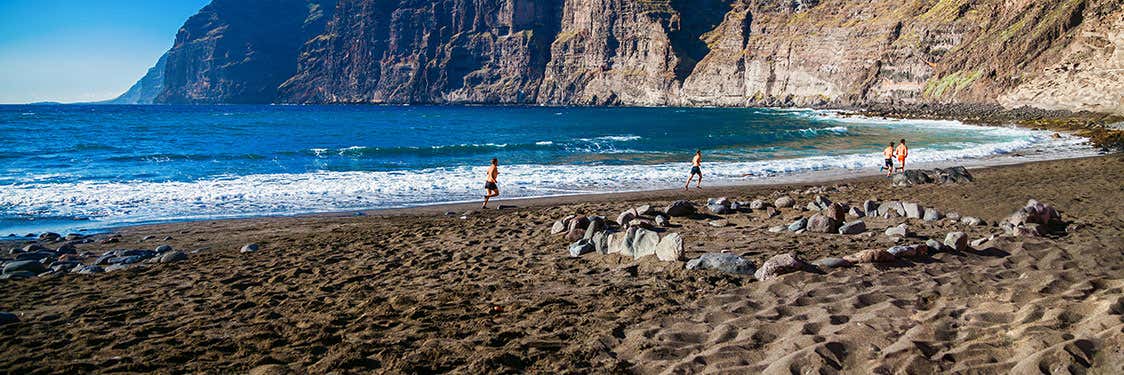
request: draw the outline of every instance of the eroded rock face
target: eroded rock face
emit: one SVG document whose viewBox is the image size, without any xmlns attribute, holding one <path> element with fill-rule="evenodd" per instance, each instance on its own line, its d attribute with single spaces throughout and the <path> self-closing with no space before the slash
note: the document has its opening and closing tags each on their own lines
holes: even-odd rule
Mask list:
<svg viewBox="0 0 1124 375">
<path fill-rule="evenodd" d="M 265 3 L 242 0 L 216 0 L 186 23 L 168 56 L 164 91 L 156 102 L 301 103 L 525 103 L 601 105 L 830 106 L 943 103 L 997 104 L 1122 113 L 1124 79 L 1112 45 L 1120 49 L 1124 10 L 1112 1 L 1037 1 L 909 2 L 881 0 L 862 2 L 711 0 L 398 0 L 270 0 Z"/>
</svg>

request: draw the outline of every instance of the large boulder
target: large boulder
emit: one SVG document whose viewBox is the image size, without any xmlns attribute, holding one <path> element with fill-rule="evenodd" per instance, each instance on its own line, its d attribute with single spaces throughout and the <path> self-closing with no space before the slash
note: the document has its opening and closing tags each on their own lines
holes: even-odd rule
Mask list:
<svg viewBox="0 0 1124 375">
<path fill-rule="evenodd" d="M 617 223 L 622 226 L 627 226 L 634 219 L 640 216 L 635 209 L 626 210 L 619 214 L 616 220 Z"/>
<path fill-rule="evenodd" d="M 902 206 L 904 210 L 904 216 L 908 218 L 920 219 L 923 217 L 924 209 L 919 204 L 911 202 L 903 202 Z"/>
<path fill-rule="evenodd" d="M 941 178 L 941 183 L 966 183 L 973 182 L 974 178 L 966 168 L 962 166 L 957 166 L 945 169 L 936 169 Z"/>
<path fill-rule="evenodd" d="M 552 235 L 564 234 L 568 231 L 570 222 L 577 217 L 574 215 L 569 215 L 555 222 L 552 227 L 551 232 Z"/>
<path fill-rule="evenodd" d="M 924 209 L 923 220 L 928 221 L 935 221 L 942 220 L 943 216 L 936 208 L 929 207 Z"/>
<path fill-rule="evenodd" d="M 715 270 L 723 272 L 746 275 L 750 275 L 754 274 L 756 270 L 753 263 L 737 255 L 724 253 L 708 253 L 686 263 L 686 269 L 691 270 Z"/>
<path fill-rule="evenodd" d="M 590 241 L 594 246 L 594 251 L 600 254 L 606 254 L 608 253 L 610 233 L 606 231 L 599 231 L 593 235 Z"/>
<path fill-rule="evenodd" d="M 775 256 L 766 261 L 755 273 L 755 278 L 761 281 L 773 279 L 781 275 L 806 269 L 807 265 L 796 253 L 792 252 Z"/>
<path fill-rule="evenodd" d="M 866 250 L 850 255 L 843 257 L 843 259 L 853 264 L 866 263 L 891 263 L 897 260 L 895 256 L 881 249 L 869 249 L 871 250 Z"/>
<path fill-rule="evenodd" d="M 4 265 L 2 270 L 3 274 L 13 274 L 19 272 L 29 272 L 35 274 L 46 272 L 44 264 L 37 260 L 23 260 L 21 261 L 16 261 L 10 262 Z"/>
<path fill-rule="evenodd" d="M 777 208 L 790 208 L 795 206 L 797 204 L 793 198 L 787 196 L 783 196 L 775 200 L 774 205 Z"/>
<path fill-rule="evenodd" d="M 823 214 L 839 223 L 845 221 L 847 208 L 845 205 L 838 203 L 831 203 L 824 209 Z"/>
<path fill-rule="evenodd" d="M 596 233 L 601 232 L 608 228 L 604 218 L 598 217 L 590 217 L 589 219 L 590 223 L 588 225 L 582 238 L 585 239 L 590 240 Z"/>
<path fill-rule="evenodd" d="M 845 224 L 839 228 L 838 233 L 846 235 L 853 235 L 860 234 L 866 231 L 866 226 L 864 220 L 856 220 Z"/>
<path fill-rule="evenodd" d="M 963 232 L 952 232 L 947 234 L 944 240 L 944 245 L 958 252 L 966 251 L 968 244 L 968 239 L 967 235 Z"/>
<path fill-rule="evenodd" d="M 919 185 L 933 183 L 934 181 L 926 171 L 918 170 L 905 170 L 907 171 L 900 172 L 893 175 L 892 182 L 893 186 L 898 186 Z"/>
<path fill-rule="evenodd" d="M 678 261 L 682 259 L 684 254 L 684 247 L 682 237 L 677 233 L 670 233 L 661 239 L 657 246 L 655 254 L 662 261 Z"/>
<path fill-rule="evenodd" d="M 631 227 L 624 231 L 611 234 L 608 239 L 608 253 L 618 253 L 622 255 L 637 258 L 655 254 L 660 241 L 658 233 L 638 227 Z"/>
<path fill-rule="evenodd" d="M 665 210 L 668 216 L 675 217 L 684 217 L 693 215 L 696 213 L 696 209 L 694 205 L 688 201 L 682 200 L 671 203 Z"/>
<path fill-rule="evenodd" d="M 835 233 L 838 227 L 838 222 L 833 219 L 821 214 L 815 214 L 808 220 L 806 228 L 808 232 L 821 233 Z"/>
<path fill-rule="evenodd" d="M 891 237 L 907 237 L 911 234 L 909 230 L 907 225 L 903 223 L 897 226 L 889 228 L 885 231 L 885 235 Z"/>
<path fill-rule="evenodd" d="M 893 216 L 891 215 L 905 216 L 905 210 L 901 202 L 897 201 L 891 201 L 879 205 L 877 211 L 879 216 L 886 218 Z"/>
</svg>

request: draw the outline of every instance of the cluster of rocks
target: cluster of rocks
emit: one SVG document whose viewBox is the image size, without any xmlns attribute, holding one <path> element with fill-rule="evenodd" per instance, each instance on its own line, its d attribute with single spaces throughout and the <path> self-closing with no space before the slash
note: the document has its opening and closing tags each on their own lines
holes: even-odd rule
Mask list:
<svg viewBox="0 0 1124 375">
<path fill-rule="evenodd" d="M 126 268 L 143 263 L 166 263 L 185 260 L 189 257 L 186 253 L 174 250 L 170 245 L 161 245 L 152 250 L 143 250 L 121 249 L 108 251 L 101 254 L 86 252 L 79 253 L 76 245 L 93 242 L 90 238 L 72 233 L 64 237 L 56 233 L 45 233 L 38 236 L 38 241 L 29 243 L 22 247 L 10 249 L 5 256 L 0 256 L 2 267 L 0 279 L 23 279 L 52 274 L 66 273 L 91 274 L 107 272 Z M 46 247 L 53 244 L 54 250 Z"/>
<path fill-rule="evenodd" d="M 646 205 L 626 210 L 618 215 L 615 222 L 600 216 L 582 216 L 570 215 L 555 222 L 550 233 L 563 236 L 572 243 L 568 249 L 571 257 L 579 257 L 587 253 L 619 254 L 637 259 L 649 256 L 654 256 L 663 261 L 677 261 L 682 259 L 684 251 L 683 239 L 679 233 L 669 233 L 661 237 L 660 232 L 670 225 L 670 217 L 683 217 L 695 215 L 698 211 L 693 204 L 687 201 L 677 201 L 662 210 Z"/>
<path fill-rule="evenodd" d="M 974 181 L 973 177 L 965 167 L 959 166 L 945 169 L 917 170 L 907 170 L 893 175 L 892 184 L 895 186 L 900 186 L 930 184 L 965 183 Z"/>
<path fill-rule="evenodd" d="M 1061 213 L 1050 205 L 1044 204 L 1031 198 L 1024 207 L 1018 210 L 1001 223 L 1000 226 L 1008 236 L 1022 236 L 1037 237 L 1046 235 L 1056 230 L 1065 230 L 1065 224 L 1061 219 Z"/>
</svg>

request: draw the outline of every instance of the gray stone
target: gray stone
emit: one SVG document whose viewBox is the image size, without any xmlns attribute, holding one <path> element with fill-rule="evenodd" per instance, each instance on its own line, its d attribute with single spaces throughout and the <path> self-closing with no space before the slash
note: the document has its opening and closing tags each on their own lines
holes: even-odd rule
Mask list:
<svg viewBox="0 0 1124 375">
<path fill-rule="evenodd" d="M 712 198 L 708 199 L 707 206 L 713 205 L 719 205 L 728 207 L 731 205 L 731 201 L 726 197 L 722 197 L 720 198 Z"/>
<path fill-rule="evenodd" d="M 595 251 L 600 254 L 608 254 L 608 245 L 609 237 L 610 233 L 606 231 L 601 231 L 594 234 L 590 241 L 591 241 L 594 246 Z"/>
<path fill-rule="evenodd" d="M 63 245 L 56 249 L 56 253 L 61 255 L 64 254 L 77 254 L 77 249 L 73 244 L 67 243 L 68 244 L 63 244 Z"/>
<path fill-rule="evenodd" d="M 985 222 L 981 219 L 975 217 L 969 216 L 965 216 L 960 219 L 960 223 L 970 226 L 980 226 L 985 225 Z"/>
<path fill-rule="evenodd" d="M 106 272 L 112 272 L 116 271 L 123 270 L 130 268 L 132 266 L 129 264 L 113 264 L 104 268 L 105 273 Z"/>
<path fill-rule="evenodd" d="M 838 231 L 840 234 L 849 235 L 854 235 L 864 233 L 867 229 L 864 220 L 856 220 L 847 223 L 840 227 Z"/>
<path fill-rule="evenodd" d="M 37 252 L 24 253 L 20 253 L 16 255 L 15 260 L 23 261 L 26 260 L 41 261 L 45 259 L 54 259 L 55 253 L 48 251 L 35 251 Z"/>
<path fill-rule="evenodd" d="M 862 218 L 866 216 L 865 212 L 861 209 L 857 207 L 851 207 L 847 214 L 848 217 L 857 218 Z"/>
<path fill-rule="evenodd" d="M 629 209 L 619 214 L 616 220 L 617 223 L 622 226 L 627 226 L 631 221 L 639 216 L 635 209 Z"/>
<path fill-rule="evenodd" d="M 774 206 L 778 208 L 790 208 L 795 206 L 796 204 L 795 200 L 788 196 L 784 196 L 779 198 L 774 202 Z"/>
<path fill-rule="evenodd" d="M 154 251 L 159 254 L 159 253 L 163 253 L 173 251 L 173 250 L 172 246 L 168 245 L 161 245 L 157 247 L 156 247 Z"/>
<path fill-rule="evenodd" d="M 908 237 L 910 234 L 910 232 L 907 225 L 903 223 L 897 226 L 889 228 L 885 231 L 885 235 L 891 237 Z"/>
<path fill-rule="evenodd" d="M 591 240 L 595 234 L 604 230 L 607 228 L 607 223 L 606 225 L 605 220 L 599 217 L 590 217 L 588 226 L 583 236 L 584 239 Z"/>
<path fill-rule="evenodd" d="M 919 170 L 906 170 L 906 171 L 893 174 L 892 183 L 895 186 L 919 185 L 932 183 L 935 181 L 925 171 Z"/>
<path fill-rule="evenodd" d="M 19 261 L 15 261 L 4 264 L 2 273 L 9 274 L 17 272 L 30 272 L 36 274 L 42 273 L 46 271 L 46 269 L 42 263 L 36 260 L 23 260 Z"/>
<path fill-rule="evenodd" d="M 938 252 L 942 250 L 943 250 L 944 246 L 941 242 L 934 239 L 928 239 L 925 243 L 926 247 L 934 252 Z"/>
<path fill-rule="evenodd" d="M 169 251 L 164 253 L 158 258 L 160 263 L 167 263 L 179 261 L 183 261 L 188 259 L 188 255 L 186 253 L 179 251 Z"/>
<path fill-rule="evenodd" d="M 694 205 L 690 202 L 680 200 L 672 203 L 667 207 L 665 211 L 669 216 L 674 217 L 684 217 L 693 215 L 696 213 L 696 209 Z"/>
<path fill-rule="evenodd" d="M 924 210 L 923 220 L 928 221 L 935 221 L 942 220 L 943 216 L 937 209 L 929 207 Z"/>
<path fill-rule="evenodd" d="M 642 205 L 635 208 L 634 210 L 638 215 L 645 216 L 653 216 L 658 215 L 662 213 L 655 209 L 650 205 Z"/>
<path fill-rule="evenodd" d="M 656 225 L 661 227 L 665 227 L 669 226 L 670 223 L 667 217 L 663 215 L 656 215 L 654 221 Z"/>
<path fill-rule="evenodd" d="M 817 260 L 811 264 L 820 269 L 825 269 L 842 268 L 851 267 L 852 263 L 842 258 L 834 257 L 828 257 Z"/>
<path fill-rule="evenodd" d="M 838 227 L 837 221 L 821 214 L 814 214 L 808 221 L 805 229 L 809 232 L 818 233 L 835 233 Z"/>
<path fill-rule="evenodd" d="M 968 239 L 967 235 L 963 232 L 952 232 L 947 234 L 944 240 L 944 245 L 958 252 L 966 251 L 968 244 Z"/>
<path fill-rule="evenodd" d="M 760 199 L 756 199 L 750 203 L 749 208 L 753 210 L 762 210 L 766 208 L 768 204 L 764 201 Z"/>
<path fill-rule="evenodd" d="M 46 232 L 39 235 L 38 238 L 39 241 L 51 242 L 60 240 L 62 237 L 60 234 L 51 232 Z"/>
<path fill-rule="evenodd" d="M 18 323 L 20 320 L 17 315 L 9 312 L 0 312 L 0 326 L 9 324 Z"/>
<path fill-rule="evenodd" d="M 32 252 L 45 251 L 49 251 L 49 249 L 40 245 L 36 244 L 29 244 L 19 249 L 23 252 Z"/>
<path fill-rule="evenodd" d="M 69 233 L 63 238 L 67 241 L 76 241 L 81 240 L 85 238 L 85 236 L 80 234 L 74 233 Z"/>
<path fill-rule="evenodd" d="M 979 248 L 990 241 L 994 239 L 994 236 L 991 237 L 983 238 L 971 241 L 970 244 L 973 248 Z"/>
<path fill-rule="evenodd" d="M 961 215 L 959 213 L 955 212 L 950 212 L 945 215 L 945 218 L 957 221 L 961 219 Z"/>
<path fill-rule="evenodd" d="M 654 230 L 658 227 L 655 222 L 655 221 L 644 218 L 636 218 L 631 220 L 628 224 L 629 227 L 637 227 L 650 230 Z"/>
<path fill-rule="evenodd" d="M 905 216 L 905 210 L 902 203 L 898 201 L 891 201 L 879 205 L 878 210 L 878 216 L 886 217 L 890 215 L 895 214 L 899 216 Z"/>
<path fill-rule="evenodd" d="M 879 205 L 878 202 L 871 200 L 866 200 L 863 205 L 863 211 L 866 213 L 877 213 L 879 209 Z"/>
<path fill-rule="evenodd" d="M 569 215 L 555 222 L 552 227 L 551 232 L 552 235 L 562 234 L 566 233 L 569 227 L 570 222 L 577 217 L 574 215 Z"/>
<path fill-rule="evenodd" d="M 746 275 L 751 275 L 755 273 L 756 269 L 753 263 L 737 255 L 724 253 L 707 253 L 686 263 L 686 269 L 691 270 L 716 270 L 722 272 Z"/>
<path fill-rule="evenodd" d="M 260 249 L 260 245 L 256 243 L 249 243 L 251 244 L 244 245 L 240 250 L 241 253 L 252 253 L 257 251 Z"/>
<path fill-rule="evenodd" d="M 104 268 L 96 265 L 88 265 L 76 269 L 71 271 L 74 273 L 83 274 L 93 274 L 102 273 L 106 272 Z"/>
<path fill-rule="evenodd" d="M 773 233 L 779 233 L 783 232 L 787 229 L 786 227 L 782 225 L 777 225 L 779 226 L 775 226 L 768 228 L 768 232 Z"/>
<path fill-rule="evenodd" d="M 775 256 L 766 261 L 755 273 L 755 278 L 761 281 L 770 280 L 785 274 L 806 269 L 808 265 L 794 252 Z"/>
<path fill-rule="evenodd" d="M 717 215 L 722 215 L 731 214 L 735 212 L 729 206 L 717 204 L 711 204 L 706 207 L 710 213 Z"/>
<path fill-rule="evenodd" d="M 588 239 L 583 239 L 576 242 L 569 246 L 569 251 L 570 257 L 576 258 L 581 256 L 585 254 L 595 252 L 596 248 L 592 241 Z"/>
<path fill-rule="evenodd" d="M 679 233 L 670 233 L 660 240 L 655 253 L 658 259 L 662 261 L 678 261 L 682 259 L 684 254 L 684 246 L 682 238 Z"/>
<path fill-rule="evenodd" d="M 800 218 L 787 226 L 787 228 L 790 232 L 794 232 L 802 230 L 806 228 L 808 223 L 808 219 L 804 218 Z"/>
<path fill-rule="evenodd" d="M 637 259 L 651 255 L 655 255 L 657 247 L 660 241 L 658 233 L 649 230 L 638 228 L 636 231 L 631 244 L 632 253 L 633 257 Z"/>
<path fill-rule="evenodd" d="M 895 246 L 885 251 L 899 258 L 912 258 L 926 255 L 928 248 L 926 245 L 910 245 L 906 246 Z"/>
<path fill-rule="evenodd" d="M 903 202 L 902 206 L 904 210 L 904 217 L 918 219 L 922 218 L 924 213 L 924 209 L 919 204 L 910 202 Z"/>
</svg>

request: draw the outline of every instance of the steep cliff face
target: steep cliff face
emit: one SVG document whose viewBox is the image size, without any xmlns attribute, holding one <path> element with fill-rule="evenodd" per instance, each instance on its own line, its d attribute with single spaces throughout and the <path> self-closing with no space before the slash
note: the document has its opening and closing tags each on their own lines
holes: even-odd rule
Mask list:
<svg viewBox="0 0 1124 375">
<path fill-rule="evenodd" d="M 128 105 L 143 104 L 153 104 L 157 97 L 163 92 L 164 86 L 164 71 L 166 64 L 167 55 L 165 54 L 159 59 L 155 65 L 147 71 L 146 75 L 139 80 L 127 91 L 117 98 L 101 103 L 104 104 L 124 104 Z"/>
<path fill-rule="evenodd" d="M 334 7 L 334 0 L 270 0 L 256 1 L 234 0 L 215 0 L 196 15 L 190 18 L 180 30 L 173 47 L 168 53 L 165 71 L 165 89 L 156 100 L 163 103 L 269 103 L 276 100 L 278 86 L 296 73 L 296 60 L 305 40 L 321 32 Z"/>
<path fill-rule="evenodd" d="M 322 1 L 272 0 L 277 5 L 250 15 L 237 8 L 262 9 L 244 0 L 218 0 L 186 24 L 169 59 L 167 87 L 160 100 L 175 102 L 406 103 L 531 103 L 588 105 L 857 106 L 876 104 L 976 103 L 1124 113 L 1124 0 L 356 0 Z M 249 27 L 264 18 L 272 20 L 268 27 Z"/>
</svg>

